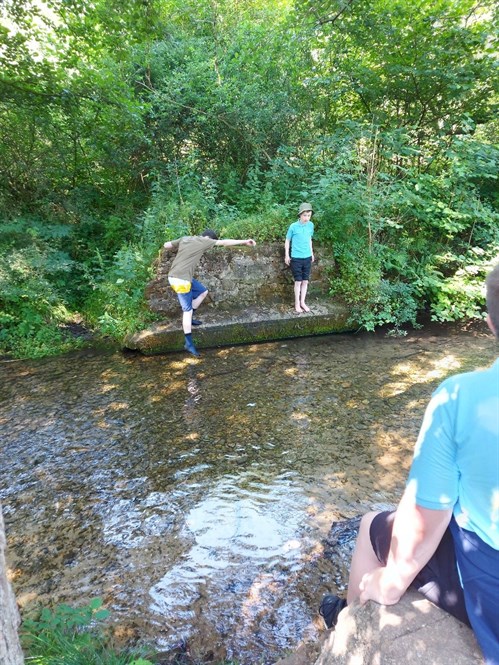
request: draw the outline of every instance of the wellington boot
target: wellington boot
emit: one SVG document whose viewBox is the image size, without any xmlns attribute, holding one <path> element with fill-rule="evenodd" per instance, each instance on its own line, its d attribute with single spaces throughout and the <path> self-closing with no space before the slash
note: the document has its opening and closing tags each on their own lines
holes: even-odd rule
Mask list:
<svg viewBox="0 0 499 665">
<path fill-rule="evenodd" d="M 186 340 L 184 345 L 184 349 L 196 357 L 200 357 L 200 354 L 196 348 L 192 341 Z"/>
</svg>

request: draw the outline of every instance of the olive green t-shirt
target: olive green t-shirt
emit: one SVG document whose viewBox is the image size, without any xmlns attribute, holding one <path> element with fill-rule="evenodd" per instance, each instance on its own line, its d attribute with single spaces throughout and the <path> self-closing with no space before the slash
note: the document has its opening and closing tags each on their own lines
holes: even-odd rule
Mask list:
<svg viewBox="0 0 499 665">
<path fill-rule="evenodd" d="M 178 249 L 176 256 L 170 268 L 168 276 L 173 277 L 191 282 L 195 269 L 204 253 L 215 246 L 217 241 L 211 238 L 203 236 L 186 236 L 171 242 L 173 247 Z"/>
</svg>

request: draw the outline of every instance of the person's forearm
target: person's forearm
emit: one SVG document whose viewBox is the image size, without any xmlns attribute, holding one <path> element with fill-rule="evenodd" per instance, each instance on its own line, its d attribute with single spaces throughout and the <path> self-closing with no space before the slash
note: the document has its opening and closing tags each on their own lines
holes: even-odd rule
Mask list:
<svg viewBox="0 0 499 665">
<path fill-rule="evenodd" d="M 232 239 L 225 239 L 220 241 L 221 246 L 234 246 L 238 245 L 245 244 L 246 240 Z"/>
<path fill-rule="evenodd" d="M 290 243 L 289 239 L 286 239 L 285 242 L 285 257 L 289 259 Z"/>
<path fill-rule="evenodd" d="M 396 567 L 400 574 L 407 582 L 407 586 L 428 561 L 435 551 L 449 523 L 452 514 L 452 510 L 433 510 L 422 507 L 416 504 L 414 494 L 414 487 L 411 483 L 404 493 L 395 517 L 390 548 L 387 565 Z"/>
<path fill-rule="evenodd" d="M 221 240 L 217 240 L 216 243 L 219 246 L 223 246 L 227 247 L 229 246 L 244 245 L 253 245 L 255 244 L 254 240 L 250 239 L 225 239 Z"/>
<path fill-rule="evenodd" d="M 407 589 L 418 573 L 427 563 L 436 550 L 449 523 L 452 514 L 451 510 L 434 510 L 426 509 L 416 505 L 413 495 L 412 488 L 409 487 L 404 494 L 397 510 L 394 522 L 389 554 L 386 566 L 380 568 L 365 576 L 361 585 L 362 590 L 361 601 L 371 599 L 384 604 L 395 604 Z"/>
</svg>

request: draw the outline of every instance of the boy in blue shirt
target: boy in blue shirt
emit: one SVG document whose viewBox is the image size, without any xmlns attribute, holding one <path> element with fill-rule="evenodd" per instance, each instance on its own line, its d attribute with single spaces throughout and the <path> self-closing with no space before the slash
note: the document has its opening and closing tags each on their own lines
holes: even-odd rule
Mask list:
<svg viewBox="0 0 499 665">
<path fill-rule="evenodd" d="M 314 224 L 310 221 L 313 214 L 313 210 L 311 204 L 307 203 L 302 203 L 299 207 L 299 217 L 298 221 L 291 224 L 287 232 L 285 243 L 285 261 L 286 265 L 291 266 L 294 282 L 295 310 L 298 313 L 309 312 L 309 308 L 305 303 L 311 269 L 311 265 L 314 260 L 312 241 L 314 230 Z"/>
<path fill-rule="evenodd" d="M 396 604 L 410 585 L 434 603 L 472 628 L 488 665 L 499 665 L 499 359 L 488 369 L 455 375 L 444 381 L 435 391 L 427 408 L 416 446 L 407 485 L 395 512 L 370 512 L 362 518 L 350 571 L 347 600 L 327 595 L 320 607 L 328 627 L 334 626 L 339 612 L 347 604 L 359 598 L 362 604 L 370 600 L 386 605 Z M 499 337 L 499 264 L 487 277 L 487 323 L 494 334 Z"/>
</svg>

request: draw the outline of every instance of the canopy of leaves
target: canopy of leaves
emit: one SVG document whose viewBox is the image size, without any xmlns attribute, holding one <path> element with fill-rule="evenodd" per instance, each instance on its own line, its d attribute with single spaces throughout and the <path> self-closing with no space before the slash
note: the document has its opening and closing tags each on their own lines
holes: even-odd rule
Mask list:
<svg viewBox="0 0 499 665">
<path fill-rule="evenodd" d="M 1 264 L 0 310 L 4 323 L 2 348 L 13 353 L 20 342 L 18 323 L 30 310 L 34 331 L 55 323 L 55 311 L 83 311 L 87 318 L 118 337 L 146 320 L 142 292 L 161 241 L 178 233 L 196 233 L 207 224 L 224 232 L 254 231 L 260 239 L 280 239 L 300 200 L 313 198 L 318 239 L 329 246 L 337 261 L 331 280 L 332 293 L 349 301 L 366 327 L 415 320 L 415 312 L 428 307 L 440 321 L 481 313 L 483 275 L 499 254 L 497 206 L 497 12 L 491 0 L 230 0 L 7 0 L 0 6 L 0 248 L 14 253 Z M 27 287 L 28 275 L 35 275 L 46 297 Z M 63 261 L 72 267 L 61 280 Z"/>
</svg>

